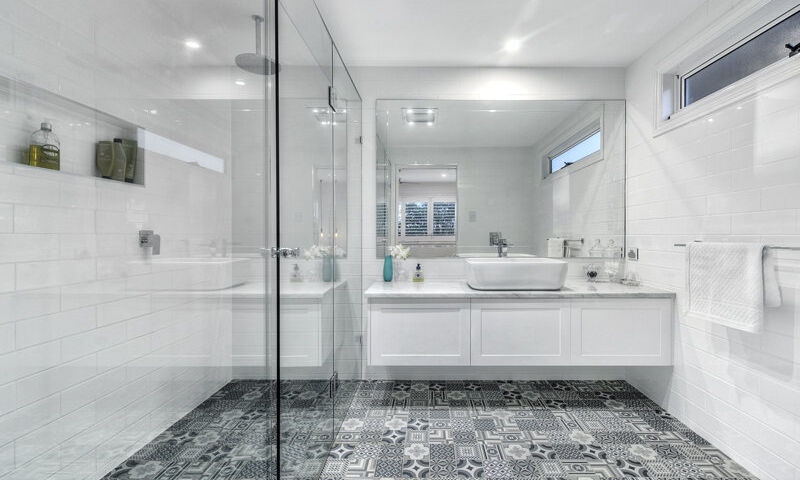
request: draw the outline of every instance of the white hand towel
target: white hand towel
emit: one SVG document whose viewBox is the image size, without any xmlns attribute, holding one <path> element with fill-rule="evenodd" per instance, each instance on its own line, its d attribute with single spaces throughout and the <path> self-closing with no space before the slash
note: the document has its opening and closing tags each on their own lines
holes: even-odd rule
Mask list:
<svg viewBox="0 0 800 480">
<path fill-rule="evenodd" d="M 769 269 L 769 274 L 765 276 L 765 246 L 760 244 L 736 243 L 692 242 L 686 246 L 686 316 L 691 319 L 710 321 L 732 328 L 755 333 L 763 330 L 765 297 L 774 303 L 775 293 L 778 289 L 773 267 Z"/>
<path fill-rule="evenodd" d="M 564 238 L 557 237 L 555 238 L 547 238 L 547 257 L 556 258 L 562 258 L 564 255 Z"/>
</svg>

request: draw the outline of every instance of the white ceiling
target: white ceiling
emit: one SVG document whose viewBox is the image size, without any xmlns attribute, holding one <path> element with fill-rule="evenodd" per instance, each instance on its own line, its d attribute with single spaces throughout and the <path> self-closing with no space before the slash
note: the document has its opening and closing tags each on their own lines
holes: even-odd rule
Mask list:
<svg viewBox="0 0 800 480">
<path fill-rule="evenodd" d="M 378 100 L 377 105 L 378 118 L 383 122 L 378 128 L 378 134 L 389 149 L 408 147 L 529 147 L 539 142 L 556 127 L 589 102 L 583 101 L 503 101 L 423 100 Z M 432 126 L 422 124 L 408 125 L 402 118 L 403 108 L 438 108 L 437 122 Z"/>
<path fill-rule="evenodd" d="M 627 66 L 702 4 L 702 0 L 393 0 L 315 0 L 346 63 L 354 66 Z M 523 41 L 520 50 L 514 53 L 503 52 L 504 43 L 511 38 Z"/>
</svg>

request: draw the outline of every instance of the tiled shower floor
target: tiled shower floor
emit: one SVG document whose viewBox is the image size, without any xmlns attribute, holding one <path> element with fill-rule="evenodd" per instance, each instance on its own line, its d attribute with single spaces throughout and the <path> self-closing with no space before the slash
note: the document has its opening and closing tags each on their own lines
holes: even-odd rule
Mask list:
<svg viewBox="0 0 800 480">
<path fill-rule="evenodd" d="M 330 450 L 326 447 L 331 440 L 330 402 L 320 384 L 282 383 L 282 479 L 313 480 L 324 460 L 323 479 L 395 478 L 426 478 L 434 480 L 462 480 L 466 478 L 519 479 L 561 479 L 580 480 L 636 478 L 684 479 L 754 479 L 749 473 L 624 381 L 526 381 L 454 382 L 363 381 L 343 384 L 343 395 L 351 400 L 349 410 L 340 412 L 343 422 Z M 109 474 L 107 479 L 177 480 L 182 479 L 266 479 L 267 427 L 263 398 L 255 396 L 266 393 L 266 382 L 232 382 Z"/>
</svg>

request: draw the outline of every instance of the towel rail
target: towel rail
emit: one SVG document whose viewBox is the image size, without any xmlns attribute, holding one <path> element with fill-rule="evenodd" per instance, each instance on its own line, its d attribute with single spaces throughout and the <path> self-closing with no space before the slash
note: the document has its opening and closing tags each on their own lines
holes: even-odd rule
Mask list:
<svg viewBox="0 0 800 480">
<path fill-rule="evenodd" d="M 765 248 L 776 250 L 787 250 L 800 251 L 800 247 L 782 246 L 767 245 Z M 687 243 L 675 243 L 674 246 L 677 247 L 685 247 Z M 695 242 L 699 242 L 701 241 L 697 241 Z"/>
</svg>

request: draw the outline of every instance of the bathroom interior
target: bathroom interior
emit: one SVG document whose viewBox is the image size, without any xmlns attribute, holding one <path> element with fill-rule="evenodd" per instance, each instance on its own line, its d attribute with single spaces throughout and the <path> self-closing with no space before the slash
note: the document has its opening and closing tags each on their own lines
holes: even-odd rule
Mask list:
<svg viewBox="0 0 800 480">
<path fill-rule="evenodd" d="M 635 478 L 800 480 L 800 54 L 800 3 L 783 0 L 505 0 L 499 3 L 475 0 L 0 0 L 0 480 L 302 480 L 380 478 L 578 480 Z"/>
</svg>

